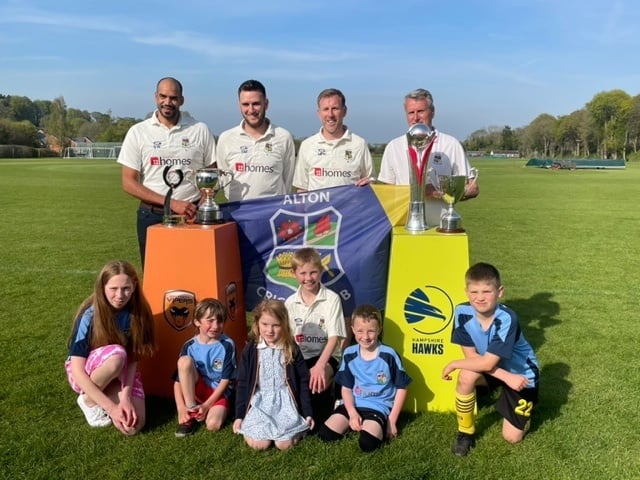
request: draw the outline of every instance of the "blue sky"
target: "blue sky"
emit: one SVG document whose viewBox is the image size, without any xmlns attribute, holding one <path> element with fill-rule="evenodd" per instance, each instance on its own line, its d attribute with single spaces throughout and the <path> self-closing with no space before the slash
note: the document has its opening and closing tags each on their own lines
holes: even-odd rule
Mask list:
<svg viewBox="0 0 640 480">
<path fill-rule="evenodd" d="M 463 140 L 474 131 L 491 126 L 524 127 L 540 114 L 565 115 L 583 107 L 596 93 L 619 88 L 634 96 L 640 93 L 640 68 L 637 61 L 640 48 L 640 1 L 547 0 L 419 1 L 363 0 L 287 0 L 255 1 L 179 0 L 79 1 L 61 0 L 0 0 L 0 93 L 49 100 L 62 95 L 69 107 L 141 118 L 154 109 L 153 93 L 157 79 L 173 75 L 184 83 L 185 109 L 208 125 L 215 135 L 239 123 L 236 89 L 241 82 L 252 77 L 265 83 L 270 101 L 268 117 L 300 138 L 317 132 L 316 96 L 324 87 L 341 88 L 347 98 L 349 128 L 373 143 L 382 143 L 407 131 L 401 100 L 408 91 L 420 87 L 430 89 L 436 100 L 435 126 Z"/>
</svg>

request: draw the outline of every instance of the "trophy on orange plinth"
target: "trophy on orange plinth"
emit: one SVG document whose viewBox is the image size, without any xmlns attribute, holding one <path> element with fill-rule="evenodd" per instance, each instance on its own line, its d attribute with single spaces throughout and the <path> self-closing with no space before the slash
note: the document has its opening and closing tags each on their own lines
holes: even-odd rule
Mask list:
<svg viewBox="0 0 640 480">
<path fill-rule="evenodd" d="M 233 172 L 223 171 L 215 167 L 210 166 L 196 170 L 196 184 L 205 198 L 203 202 L 198 206 L 195 223 L 205 225 L 225 223 L 219 206 L 216 202 L 215 197 L 220 190 L 225 186 L 220 184 L 220 175 L 226 175 L 233 176 Z"/>
</svg>

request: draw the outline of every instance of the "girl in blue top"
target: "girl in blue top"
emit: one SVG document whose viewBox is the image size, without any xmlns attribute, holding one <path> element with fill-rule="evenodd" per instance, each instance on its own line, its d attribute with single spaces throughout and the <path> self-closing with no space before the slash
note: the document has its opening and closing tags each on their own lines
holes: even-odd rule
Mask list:
<svg viewBox="0 0 640 480">
<path fill-rule="evenodd" d="M 112 261 L 103 267 L 96 280 L 94 291 L 80 306 L 75 317 L 69 344 L 69 355 L 65 363 L 68 379 L 73 390 L 78 393 L 77 402 L 90 426 L 103 427 L 112 424 L 125 435 L 133 435 L 141 430 L 145 422 L 145 402 L 140 372 L 136 368 L 138 360 L 152 355 L 155 349 L 152 311 L 141 290 L 137 273 L 131 264 L 123 261 Z"/>
</svg>

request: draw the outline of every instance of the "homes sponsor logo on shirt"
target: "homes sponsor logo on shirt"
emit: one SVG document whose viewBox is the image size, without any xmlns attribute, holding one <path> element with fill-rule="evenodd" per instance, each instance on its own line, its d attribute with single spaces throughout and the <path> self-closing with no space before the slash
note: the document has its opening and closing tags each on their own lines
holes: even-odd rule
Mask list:
<svg viewBox="0 0 640 480">
<path fill-rule="evenodd" d="M 322 167 L 314 167 L 313 170 L 313 176 L 317 177 L 336 178 L 352 178 L 352 172 L 347 170 L 335 169 L 330 169 Z"/>
<path fill-rule="evenodd" d="M 239 173 L 260 173 L 271 174 L 275 171 L 273 167 L 269 165 L 253 164 L 242 162 L 236 162 L 233 168 L 234 172 Z"/>
<path fill-rule="evenodd" d="M 150 156 L 150 162 L 151 166 L 158 166 L 162 167 L 169 166 L 189 166 L 193 163 L 191 158 L 175 158 L 159 156 Z"/>
</svg>

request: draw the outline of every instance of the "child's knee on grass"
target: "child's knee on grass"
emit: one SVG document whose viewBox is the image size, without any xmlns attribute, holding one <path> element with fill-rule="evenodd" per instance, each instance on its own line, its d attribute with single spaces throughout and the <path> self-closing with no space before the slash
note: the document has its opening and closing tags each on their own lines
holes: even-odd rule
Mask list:
<svg viewBox="0 0 640 480">
<path fill-rule="evenodd" d="M 503 422 L 502 435 L 504 439 L 509 443 L 514 444 L 521 442 L 526 434 L 526 430 L 521 430 L 517 428 L 510 423 L 505 419 Z"/>
</svg>

